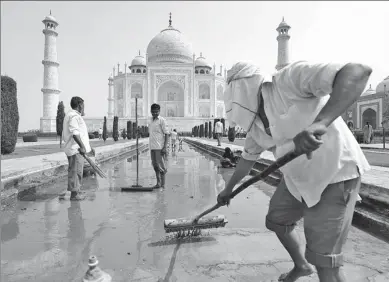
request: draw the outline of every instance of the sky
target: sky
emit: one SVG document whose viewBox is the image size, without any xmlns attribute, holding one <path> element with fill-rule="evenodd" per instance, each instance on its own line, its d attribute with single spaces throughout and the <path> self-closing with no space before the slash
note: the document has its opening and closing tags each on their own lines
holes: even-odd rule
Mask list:
<svg viewBox="0 0 389 282">
<path fill-rule="evenodd" d="M 283 16 L 290 27 L 290 61 L 305 60 L 315 62 L 357 62 L 369 65 L 374 69 L 369 82 L 375 90 L 378 83 L 389 75 L 389 40 L 387 19 L 389 8 L 389 2 L 385 1 L 350 1 L 316 2 L 312 1 L 292 2 L 223 1 L 186 2 L 182 1 L 168 2 L 101 2 L 31 1 L 13 2 L 1 2 L 1 74 L 10 76 L 16 80 L 20 119 L 19 131 L 38 129 L 43 111 L 43 67 L 42 63 L 44 51 L 43 19 L 51 12 L 59 23 L 57 45 L 59 68 L 59 77 L 60 101 L 64 101 L 66 112 L 70 107 L 71 96 L 81 96 L 85 101 L 86 117 L 100 117 L 107 116 L 108 80 L 113 68 L 118 62 L 122 71 L 126 61 L 129 65 L 139 51 L 144 55 L 151 39 L 168 26 L 169 13 L 172 12 L 172 25 L 181 31 L 192 44 L 196 57 L 202 52 L 210 64 L 216 63 L 216 71 L 222 65 L 228 69 L 237 61 L 250 61 L 257 64 L 264 72 L 273 73 L 277 62 L 277 27 Z"/>
</svg>

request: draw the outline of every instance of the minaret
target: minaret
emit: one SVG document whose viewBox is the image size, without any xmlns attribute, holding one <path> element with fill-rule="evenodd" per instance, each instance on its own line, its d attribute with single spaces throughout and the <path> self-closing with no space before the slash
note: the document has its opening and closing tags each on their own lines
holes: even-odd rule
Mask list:
<svg viewBox="0 0 389 282">
<path fill-rule="evenodd" d="M 278 57 L 276 69 L 279 70 L 288 65 L 289 63 L 289 42 L 290 36 L 288 32 L 291 27 L 284 21 L 284 16 L 283 19 L 276 30 L 278 31 L 277 42 L 278 40 Z"/>
<path fill-rule="evenodd" d="M 113 98 L 114 92 L 114 87 L 113 78 L 111 75 L 108 80 L 109 81 L 108 85 L 109 85 L 108 105 L 108 118 L 113 118 L 114 114 L 114 96 Z"/>
<path fill-rule="evenodd" d="M 45 26 L 43 33 L 45 37 L 44 60 L 41 62 L 44 66 L 44 72 L 43 87 L 41 90 L 43 94 L 43 115 L 40 120 L 40 132 L 56 132 L 56 124 L 57 106 L 58 108 L 60 90 L 58 88 L 58 70 L 59 64 L 57 61 L 57 53 L 56 42 L 58 34 L 56 29 L 59 24 L 53 16 L 51 14 L 42 21 Z"/>
</svg>

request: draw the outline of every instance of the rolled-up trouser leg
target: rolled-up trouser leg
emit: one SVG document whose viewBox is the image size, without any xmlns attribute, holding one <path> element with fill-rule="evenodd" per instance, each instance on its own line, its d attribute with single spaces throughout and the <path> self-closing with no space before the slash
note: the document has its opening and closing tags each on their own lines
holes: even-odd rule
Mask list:
<svg viewBox="0 0 389 282">
<path fill-rule="evenodd" d="M 164 158 L 161 154 L 161 150 L 151 150 L 151 154 L 152 164 L 156 174 L 157 182 L 159 184 L 161 184 L 162 179 L 161 178 L 161 174 L 166 174 L 167 170 L 165 164 Z"/>
<path fill-rule="evenodd" d="M 284 179 L 282 179 L 270 201 L 268 213 L 266 217 L 266 226 L 269 230 L 273 231 L 278 234 L 284 235 L 291 232 L 296 226 L 296 222 L 302 218 L 304 210 L 304 204 L 297 200 L 289 191 L 285 183 Z"/>
<path fill-rule="evenodd" d="M 304 216 L 304 230 L 307 243 L 306 248 L 306 257 L 307 261 L 316 266 L 322 268 L 337 268 L 342 266 L 344 261 L 342 250 L 347 238 L 351 225 L 356 202 L 360 187 L 361 181 L 360 177 L 353 179 L 331 184 L 323 192 L 319 203 L 313 207 L 305 209 Z"/>
</svg>

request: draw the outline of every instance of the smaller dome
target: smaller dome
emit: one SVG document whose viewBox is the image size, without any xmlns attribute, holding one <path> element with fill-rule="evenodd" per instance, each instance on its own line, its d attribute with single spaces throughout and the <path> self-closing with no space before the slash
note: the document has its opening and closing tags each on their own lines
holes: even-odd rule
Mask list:
<svg viewBox="0 0 389 282">
<path fill-rule="evenodd" d="M 195 67 L 204 67 L 212 69 L 210 68 L 212 68 L 210 64 L 206 61 L 206 58 L 202 56 L 202 53 L 200 53 L 200 57 L 198 57 L 195 61 Z"/>
<path fill-rule="evenodd" d="M 42 21 L 44 22 L 48 21 L 53 22 L 57 24 L 58 24 L 57 20 L 51 15 L 51 9 L 50 11 L 50 15 L 46 16 L 44 20 Z"/>
<path fill-rule="evenodd" d="M 387 77 L 377 85 L 376 90 L 377 93 L 383 93 L 386 89 L 386 93 L 389 93 L 389 76 Z M 386 84 L 386 88 L 385 86 Z"/>
<path fill-rule="evenodd" d="M 144 57 L 140 55 L 140 51 L 139 50 L 139 55 L 134 58 L 131 63 L 131 66 L 146 66 L 146 61 L 145 57 Z"/>
<path fill-rule="evenodd" d="M 361 96 L 366 96 L 376 94 L 376 93 L 372 88 L 370 83 L 369 89 L 367 89 L 364 93 L 363 92 Z"/>
<path fill-rule="evenodd" d="M 290 28 L 290 27 L 285 21 L 283 16 L 282 22 L 279 24 L 278 28 L 286 27 Z"/>
</svg>

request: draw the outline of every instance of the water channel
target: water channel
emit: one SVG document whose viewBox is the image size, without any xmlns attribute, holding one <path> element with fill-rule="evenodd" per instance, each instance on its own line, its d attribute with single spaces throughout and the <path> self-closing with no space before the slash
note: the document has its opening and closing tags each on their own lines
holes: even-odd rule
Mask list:
<svg viewBox="0 0 389 282">
<path fill-rule="evenodd" d="M 107 180 L 92 176 L 84 178 L 84 189 L 88 195 L 87 199 L 81 202 L 59 201 L 57 194 L 66 187 L 66 180 L 57 181 L 52 186 L 21 198 L 13 208 L 3 212 L 1 219 L 1 281 L 37 281 L 41 282 L 68 281 L 80 281 L 87 268 L 87 262 L 90 255 L 97 255 L 101 268 L 112 275 L 115 281 L 137 281 L 146 271 L 153 274 L 153 278 L 138 281 L 184 281 L 173 271 L 176 264 L 185 265 L 188 261 L 176 261 L 177 247 L 172 255 L 172 245 L 178 245 L 176 240 L 166 235 L 163 228 L 163 221 L 170 218 L 191 217 L 201 212 L 215 203 L 217 195 L 232 174 L 234 170 L 219 168 L 219 160 L 203 153 L 184 143 L 183 150 L 171 153 L 168 157 L 168 171 L 165 188 L 147 192 L 121 192 L 120 187 L 135 184 L 136 172 L 136 161 L 134 157 L 103 164 L 102 168 L 108 176 Z M 259 183 L 249 188 L 234 199 L 231 206 L 221 208 L 214 213 L 225 215 L 229 221 L 226 228 L 248 228 L 265 231 L 264 220 L 268 208 L 269 198 L 275 189 L 265 183 Z M 145 151 L 140 156 L 140 185 L 151 186 L 155 185 L 155 176 L 151 164 L 149 152 Z M 210 249 L 217 243 L 214 237 L 206 232 L 203 236 L 192 240 L 184 251 L 194 261 L 198 255 L 195 251 L 200 247 Z"/>
</svg>

